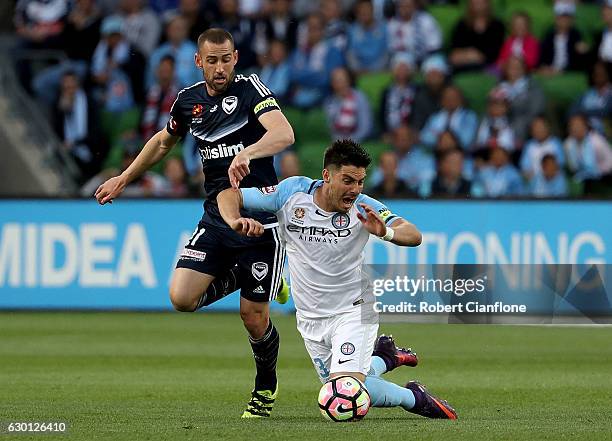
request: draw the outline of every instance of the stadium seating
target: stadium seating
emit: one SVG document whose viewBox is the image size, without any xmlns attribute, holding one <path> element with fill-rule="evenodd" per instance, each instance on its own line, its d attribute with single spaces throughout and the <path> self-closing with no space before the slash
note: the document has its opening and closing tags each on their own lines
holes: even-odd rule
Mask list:
<svg viewBox="0 0 612 441">
<path fill-rule="evenodd" d="M 390 83 L 392 79 L 391 74 L 387 72 L 382 72 L 380 73 L 372 73 L 361 75 L 357 81 L 357 87 L 365 94 L 369 101 L 372 109 L 375 115 L 379 112 L 382 100 L 382 96 L 385 89 Z"/>
<path fill-rule="evenodd" d="M 444 47 L 449 48 L 453 29 L 458 20 L 464 15 L 463 9 L 452 5 L 433 5 L 428 8 L 428 10 L 438 22 L 442 32 L 443 36 Z"/>
</svg>

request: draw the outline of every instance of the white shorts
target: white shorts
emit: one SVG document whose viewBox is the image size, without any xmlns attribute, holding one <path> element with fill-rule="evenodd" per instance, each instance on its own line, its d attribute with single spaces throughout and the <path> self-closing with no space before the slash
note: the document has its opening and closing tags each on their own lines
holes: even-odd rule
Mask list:
<svg viewBox="0 0 612 441">
<path fill-rule="evenodd" d="M 364 324 L 360 307 L 355 307 L 354 311 L 344 313 L 331 317 L 312 319 L 302 317 L 297 313 L 297 327 L 304 340 L 305 346 L 313 363 L 321 382 L 326 382 L 332 373 L 347 372 L 358 372 L 367 375 L 370 368 L 371 358 L 379 326 L 377 321 L 373 324 Z"/>
</svg>

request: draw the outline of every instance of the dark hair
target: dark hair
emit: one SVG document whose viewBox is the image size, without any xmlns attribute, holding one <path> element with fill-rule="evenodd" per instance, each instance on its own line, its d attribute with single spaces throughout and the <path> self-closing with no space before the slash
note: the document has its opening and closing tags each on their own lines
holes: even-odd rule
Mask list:
<svg viewBox="0 0 612 441">
<path fill-rule="evenodd" d="M 176 61 L 173 55 L 167 54 L 168 55 L 164 55 L 159 61 L 158 66 L 163 62 L 167 61 L 172 63 L 173 67 L 175 65 Z"/>
<path fill-rule="evenodd" d="M 324 160 L 324 168 L 328 168 L 332 165 L 339 168 L 344 165 L 349 165 L 366 168 L 371 164 L 371 158 L 368 152 L 356 142 L 350 139 L 340 139 L 342 140 L 337 140 L 325 151 Z"/>
<path fill-rule="evenodd" d="M 541 160 L 541 165 L 544 165 L 544 163 L 551 160 L 555 161 L 555 163 L 557 163 L 557 159 L 552 153 L 548 153 L 544 155 L 543 156 Z"/>
<path fill-rule="evenodd" d="M 75 77 L 80 81 L 80 78 L 75 70 L 70 68 L 70 69 L 65 70 L 62 74 L 62 77 L 66 77 L 70 76 Z"/>
<path fill-rule="evenodd" d="M 220 28 L 210 28 L 205 31 L 199 35 L 197 42 L 198 49 L 207 41 L 214 44 L 222 44 L 228 41 L 231 43 L 232 49 L 235 47 L 233 37 L 230 32 L 224 29 Z"/>
</svg>

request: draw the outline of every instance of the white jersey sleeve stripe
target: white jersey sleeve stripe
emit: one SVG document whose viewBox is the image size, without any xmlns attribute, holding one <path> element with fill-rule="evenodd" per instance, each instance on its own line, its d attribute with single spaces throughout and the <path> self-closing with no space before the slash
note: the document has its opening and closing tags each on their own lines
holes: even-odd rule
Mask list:
<svg viewBox="0 0 612 441">
<path fill-rule="evenodd" d="M 278 233 L 278 229 L 274 228 L 272 232 L 275 243 L 275 253 L 274 258 L 270 292 L 269 295 L 269 300 L 271 301 L 275 299 L 277 295 L 280 284 L 280 277 L 281 277 L 284 260 L 284 248 L 281 243 Z"/>
<path fill-rule="evenodd" d="M 253 78 L 254 82 L 260 85 L 261 89 L 269 95 L 269 94 L 273 94 L 272 93 L 269 88 L 266 87 L 256 74 L 252 74 L 251 77 Z"/>
<path fill-rule="evenodd" d="M 249 79 L 251 83 L 259 93 L 262 97 L 265 97 L 267 95 L 260 87 L 255 81 L 252 76 L 248 78 Z"/>
</svg>

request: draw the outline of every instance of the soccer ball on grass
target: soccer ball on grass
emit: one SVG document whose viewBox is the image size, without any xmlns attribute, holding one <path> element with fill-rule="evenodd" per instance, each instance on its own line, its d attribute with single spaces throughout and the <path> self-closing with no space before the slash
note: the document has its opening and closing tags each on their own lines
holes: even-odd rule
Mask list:
<svg viewBox="0 0 612 441">
<path fill-rule="evenodd" d="M 318 400 L 320 410 L 323 416 L 335 422 L 344 422 L 360 420 L 367 414 L 370 406 L 370 398 L 369 394 L 362 383 L 354 377 L 348 376 L 340 376 L 327 381 L 322 387 L 319 393 Z"/>
</svg>

